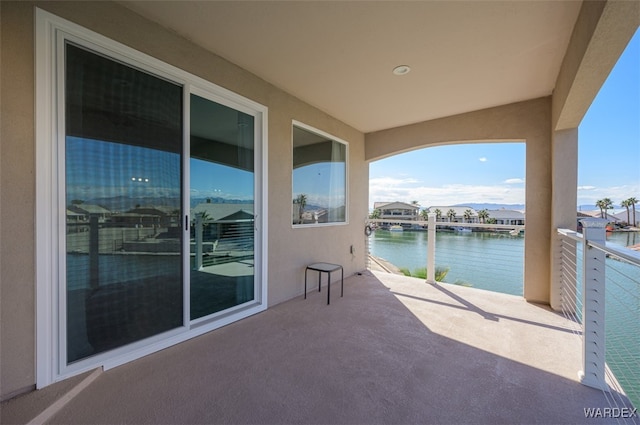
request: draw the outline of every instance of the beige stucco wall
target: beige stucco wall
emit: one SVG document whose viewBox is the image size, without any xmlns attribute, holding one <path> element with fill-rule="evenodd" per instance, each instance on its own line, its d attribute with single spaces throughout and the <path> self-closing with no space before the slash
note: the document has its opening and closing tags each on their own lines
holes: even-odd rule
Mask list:
<svg viewBox="0 0 640 425">
<path fill-rule="evenodd" d="M 0 256 L 0 352 L 0 396 L 4 397 L 34 385 L 35 292 L 34 211 L 35 206 L 34 127 L 33 121 L 34 99 L 33 41 L 31 9 L 26 5 L 11 6 L 0 2 L 2 40 L 0 103 L 1 108 L 0 135 Z"/>
<path fill-rule="evenodd" d="M 446 144 L 484 142 L 514 142 L 522 141 L 526 143 L 526 224 L 524 280 L 524 296 L 528 301 L 549 303 L 549 251 L 550 237 L 549 232 L 551 204 L 551 98 L 547 97 L 429 121 L 367 134 L 365 140 L 366 146 L 365 157 L 369 162 L 394 154 L 415 149 Z"/>
<path fill-rule="evenodd" d="M 609 75 L 615 64 L 640 24 L 640 1 L 587 1 L 583 2 L 554 88 L 552 117 L 554 130 L 564 130 L 577 128 L 598 92 Z"/>
<path fill-rule="evenodd" d="M 268 261 L 269 265 L 268 284 L 269 306 L 302 294 L 304 266 L 308 263 L 321 260 L 343 264 L 347 276 L 365 268 L 363 224 L 367 214 L 368 168 L 364 159 L 364 135 L 352 128 L 303 102 L 236 66 L 116 4 L 105 2 L 4 2 L 0 3 L 2 31 L 1 95 L 0 196 L 0 247 L 1 332 L 0 337 L 0 395 L 2 399 L 33 387 L 35 380 L 35 249 L 34 244 L 35 178 L 34 101 L 34 5 L 39 7 L 226 88 L 268 107 Z M 349 221 L 348 225 L 297 229 L 291 227 L 291 126 L 292 120 L 298 120 L 349 142 Z M 350 254 L 350 245 L 355 247 L 355 255 Z"/>
</svg>

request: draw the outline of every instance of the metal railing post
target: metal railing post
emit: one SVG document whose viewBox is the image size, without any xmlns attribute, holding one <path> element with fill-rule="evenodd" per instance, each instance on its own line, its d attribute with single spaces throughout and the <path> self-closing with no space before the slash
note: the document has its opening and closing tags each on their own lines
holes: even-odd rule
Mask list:
<svg viewBox="0 0 640 425">
<path fill-rule="evenodd" d="M 605 253 L 598 249 L 590 248 L 589 242 L 605 244 L 606 240 L 605 227 L 608 220 L 600 219 L 585 219 L 581 221 L 583 228 L 583 269 L 582 282 L 583 292 L 582 321 L 583 325 L 582 370 L 579 374 L 581 384 L 603 390 L 608 390 L 605 377 Z"/>
<path fill-rule="evenodd" d="M 427 283 L 436 284 L 435 275 L 435 251 L 436 229 L 436 213 L 428 213 L 428 228 L 427 263 Z"/>
</svg>

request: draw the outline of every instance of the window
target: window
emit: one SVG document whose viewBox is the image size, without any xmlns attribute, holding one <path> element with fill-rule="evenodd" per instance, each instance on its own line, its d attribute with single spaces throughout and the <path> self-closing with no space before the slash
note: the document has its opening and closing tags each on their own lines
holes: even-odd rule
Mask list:
<svg viewBox="0 0 640 425">
<path fill-rule="evenodd" d="M 267 108 L 190 74 L 38 9 L 36 15 L 37 40 L 36 51 L 37 83 L 36 139 L 37 255 L 37 386 L 41 388 L 59 379 L 101 366 L 113 367 L 209 331 L 266 309 L 266 220 L 265 153 Z"/>
<path fill-rule="evenodd" d="M 347 196 L 346 184 L 347 178 L 347 144 L 330 135 L 300 123 L 293 123 L 293 163 L 292 224 L 296 226 L 338 224 L 347 222 L 346 200 Z"/>
</svg>

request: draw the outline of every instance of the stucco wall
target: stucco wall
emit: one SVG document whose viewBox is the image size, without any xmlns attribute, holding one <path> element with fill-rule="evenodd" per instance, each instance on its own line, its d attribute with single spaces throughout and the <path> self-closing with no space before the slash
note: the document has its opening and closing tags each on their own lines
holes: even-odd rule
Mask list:
<svg viewBox="0 0 640 425">
<path fill-rule="evenodd" d="M 1 108 L 0 159 L 0 230 L 0 258 L 1 263 L 0 276 L 0 394 L 3 398 L 32 387 L 35 379 L 34 363 L 35 359 L 34 339 L 35 335 L 35 287 L 34 214 L 35 202 L 34 125 L 33 121 L 34 101 L 33 39 L 32 22 L 32 9 L 27 4 L 11 5 L 0 2 L 2 41 L 0 104 Z"/>
<path fill-rule="evenodd" d="M 550 291 L 549 275 L 550 271 L 549 249 L 550 245 L 551 193 L 552 180 L 551 169 L 552 146 L 551 141 L 551 97 L 547 97 L 473 112 L 367 134 L 365 155 L 367 160 L 374 160 L 405 151 L 432 146 L 459 143 L 490 142 L 514 142 L 522 141 L 526 143 L 526 222 L 524 286 L 524 296 L 528 301 L 549 303 Z"/>
<path fill-rule="evenodd" d="M 352 128 L 219 57 L 204 50 L 117 4 L 106 2 L 0 2 L 2 23 L 1 114 L 0 180 L 1 278 L 0 395 L 2 399 L 33 387 L 35 380 L 35 279 L 34 219 L 35 201 L 34 78 L 34 5 L 226 88 L 268 107 L 268 257 L 269 267 L 268 286 L 269 306 L 302 294 L 304 265 L 319 260 L 343 264 L 346 276 L 365 268 L 363 223 L 367 213 L 368 183 L 368 167 L 364 159 L 364 135 Z M 291 225 L 291 170 L 292 154 L 291 127 L 293 119 L 334 135 L 349 142 L 349 225 L 294 229 Z M 355 255 L 350 254 L 350 245 L 355 247 Z"/>
</svg>

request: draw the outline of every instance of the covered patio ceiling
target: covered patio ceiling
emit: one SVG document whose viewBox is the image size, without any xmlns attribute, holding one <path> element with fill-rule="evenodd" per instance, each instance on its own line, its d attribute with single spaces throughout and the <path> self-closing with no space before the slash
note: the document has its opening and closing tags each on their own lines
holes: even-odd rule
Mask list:
<svg viewBox="0 0 640 425">
<path fill-rule="evenodd" d="M 120 1 L 123 5 L 177 33 L 363 132 L 370 132 L 550 95 L 553 91 L 563 58 L 582 3 L 577 1 L 205 1 Z M 397 65 L 409 65 L 412 71 L 400 77 L 391 72 Z"/>
</svg>

